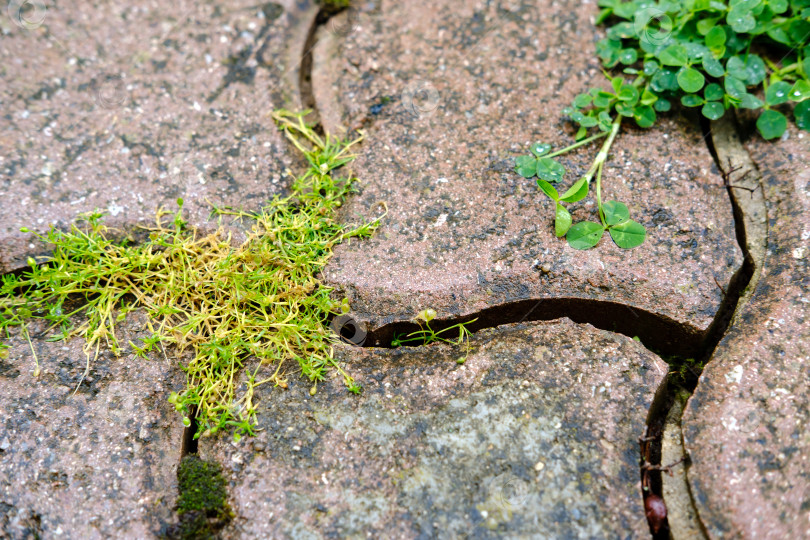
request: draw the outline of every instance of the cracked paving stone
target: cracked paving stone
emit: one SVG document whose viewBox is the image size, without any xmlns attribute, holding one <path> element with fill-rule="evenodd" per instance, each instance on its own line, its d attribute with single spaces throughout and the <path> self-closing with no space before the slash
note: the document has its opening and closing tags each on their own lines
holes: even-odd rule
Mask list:
<svg viewBox="0 0 810 540">
<path fill-rule="evenodd" d="M 341 127 L 365 129 L 366 138 L 352 167 L 362 184 L 362 193 L 349 203 L 347 214 L 379 215 L 379 202 L 386 202 L 390 211 L 372 240 L 339 246 L 325 274 L 328 283 L 347 292 L 355 313 L 374 327 L 411 318 L 424 307 L 434 307 L 441 317 L 459 316 L 517 300 L 574 298 L 620 303 L 674 322 L 692 336 L 703 337 L 717 312 L 723 296 L 720 288 L 742 264 L 730 202 L 697 123 L 675 115 L 666 116 L 650 131 L 628 125 L 616 142 L 604 174 L 604 198 L 627 202 L 632 216 L 648 228 L 648 240 L 632 252 L 619 249 L 606 236 L 594 251 L 575 251 L 553 235 L 553 208 L 534 183 L 513 173 L 514 157 L 528 152 L 529 143 L 542 140 L 558 148 L 573 142 L 573 127 L 562 120 L 561 110 L 579 93 L 605 82 L 594 47 L 601 34 L 592 30 L 596 4 L 561 0 L 543 8 L 532 2 L 512 2 L 507 5 L 455 0 L 421 0 L 384 3 L 359 10 L 346 39 L 323 38 L 330 44 L 315 48 L 313 78 L 321 116 L 328 130 L 340 133 Z M 570 172 L 566 185 L 585 172 L 598 148 L 593 147 L 561 160 Z M 575 220 L 595 219 L 594 197 L 571 206 Z M 633 317 L 627 309 L 613 317 Z"/>
<path fill-rule="evenodd" d="M 15 25 L 9 17 L 0 17 L 0 105 L 0 197 L 4 202 L 0 226 L 0 272 L 24 267 L 27 256 L 39 252 L 21 226 L 44 232 L 51 223 L 65 228 L 80 213 L 99 209 L 109 213 L 109 223 L 123 227 L 152 224 L 157 207 L 176 209 L 176 198 L 184 198 L 187 218 L 194 224 L 216 227 L 208 218 L 211 204 L 257 209 L 287 183 L 285 169 L 294 165 L 285 143 L 268 114 L 278 106 L 295 107 L 299 97 L 290 80 L 296 80 L 307 20 L 293 1 L 260 3 L 243 0 L 205 3 L 183 0 L 167 11 L 165 3 L 147 0 L 117 1 L 73 6 L 48 4 L 41 25 L 28 31 Z"/>
<path fill-rule="evenodd" d="M 761 279 L 739 320 L 721 343 L 712 361 L 708 364 L 687 407 L 683 422 L 684 440 L 692 462 L 688 477 L 700 518 L 711 538 L 777 539 L 810 537 L 810 350 L 810 327 L 807 322 L 810 286 L 810 136 L 791 125 L 785 138 L 770 143 L 753 136 L 745 145 L 762 173 L 769 221 L 769 242 Z"/>
<path fill-rule="evenodd" d="M 588 538 L 637 538 L 649 535 L 641 495 L 637 438 L 644 433 L 646 416 L 656 388 L 668 373 L 666 364 L 628 337 L 563 320 L 505 326 L 477 333 L 464 366 L 455 363 L 462 350 L 442 344 L 393 350 L 345 348 L 338 350 L 348 370 L 365 387 L 360 397 L 349 394 L 338 376 L 319 385 L 314 398 L 303 380 L 291 375 L 288 391 L 259 386 L 259 435 L 235 443 L 226 438 L 200 440 L 200 452 L 223 464 L 229 483 L 230 502 L 237 516 L 224 533 L 225 538 L 287 537 L 294 538 L 354 537 L 419 538 L 497 537 Z"/>
<path fill-rule="evenodd" d="M 105 352 L 96 360 L 74 396 L 74 392 L 85 369 L 86 359 L 81 338 L 64 342 L 48 342 L 35 336 L 32 342 L 40 362 L 41 374 L 33 376 L 35 363 L 27 341 L 18 334 L 11 339 L 8 357 L 0 360 L 0 413 L 4 419 L 0 427 L 0 537 L 14 539 L 43 538 L 152 538 L 164 524 L 171 524 L 177 491 L 176 472 L 183 430 L 181 419 L 166 399 L 170 392 L 182 388 L 184 376 L 164 359 L 143 360 L 129 353 L 117 358 Z M 116 328 L 123 343 L 146 335 L 144 315 L 138 322 L 127 322 Z M 32 337 L 44 329 L 31 326 Z"/>
</svg>

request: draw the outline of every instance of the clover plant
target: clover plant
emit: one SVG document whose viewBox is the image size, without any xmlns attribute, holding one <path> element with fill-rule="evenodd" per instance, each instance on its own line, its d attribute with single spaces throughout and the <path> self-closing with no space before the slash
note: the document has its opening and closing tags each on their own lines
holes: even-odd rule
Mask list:
<svg viewBox="0 0 810 540">
<path fill-rule="evenodd" d="M 658 114 L 668 112 L 675 106 L 697 108 L 709 120 L 718 120 L 730 109 L 752 109 L 760 112 L 755 126 L 765 140 L 778 139 L 786 130 L 789 117 L 804 131 L 810 128 L 810 0 L 682 0 L 678 1 L 618 0 L 599 0 L 598 24 L 609 23 L 606 37 L 598 42 L 596 49 L 610 82 L 610 88 L 593 88 L 579 95 L 562 112 L 579 127 L 574 145 L 555 151 L 546 143 L 536 143 L 530 147 L 531 154 L 516 158 L 516 172 L 526 178 L 537 178 L 538 187 L 555 202 L 555 232 L 558 237 L 566 236 L 569 245 L 579 250 L 596 246 L 606 230 L 618 247 L 630 249 L 642 245 L 646 236 L 644 226 L 630 219 L 628 208 L 620 202 L 601 200 L 602 173 L 612 144 L 624 121 L 633 120 L 641 129 L 655 125 Z M 566 172 L 565 167 L 553 158 L 601 139 L 603 143 L 588 171 L 561 195 L 553 184 L 561 182 Z M 574 224 L 566 205 L 586 198 L 594 180 L 599 222 L 587 221 Z"/>
</svg>

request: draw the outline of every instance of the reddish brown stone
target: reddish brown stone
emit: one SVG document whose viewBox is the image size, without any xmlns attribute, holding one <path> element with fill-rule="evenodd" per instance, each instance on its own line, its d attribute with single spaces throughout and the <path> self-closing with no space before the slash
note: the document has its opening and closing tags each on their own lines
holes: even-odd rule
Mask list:
<svg viewBox="0 0 810 540">
<path fill-rule="evenodd" d="M 382 3 L 376 10 L 358 10 L 357 26 L 335 50 L 317 47 L 314 76 L 322 117 L 330 130 L 340 132 L 335 117 L 346 127 L 365 127 L 366 137 L 354 167 L 364 189 L 348 206 L 348 215 L 376 216 L 383 201 L 390 210 L 374 240 L 339 247 L 325 274 L 328 282 L 348 292 L 357 315 L 377 325 L 410 318 L 424 307 L 434 307 L 441 317 L 466 314 L 517 300 L 574 298 L 620 303 L 681 325 L 685 334 L 702 335 L 712 321 L 723 296 L 720 287 L 741 264 L 729 201 L 697 124 L 675 116 L 664 119 L 651 131 L 629 126 L 619 138 L 605 172 L 603 197 L 627 202 L 633 217 L 646 225 L 650 237 L 641 248 L 624 252 L 605 237 L 597 249 L 580 253 L 553 236 L 552 207 L 532 182 L 513 173 L 513 158 L 538 139 L 560 147 L 573 141 L 571 126 L 562 120 L 561 110 L 578 94 L 599 83 L 605 85 L 593 47 L 600 34 L 593 29 L 596 4 L 568 1 L 542 7 L 530 2 L 505 5 L 451 0 Z M 566 186 L 586 170 L 599 148 L 593 147 L 561 160 L 570 171 Z M 573 206 L 576 219 L 596 219 L 592 198 Z M 632 319 L 636 314 L 618 305 L 604 320 Z"/>
<path fill-rule="evenodd" d="M 65 226 L 81 212 L 104 209 L 116 225 L 150 224 L 159 205 L 175 210 L 177 198 L 185 198 L 187 215 L 197 225 L 206 224 L 212 205 L 258 208 L 287 182 L 284 169 L 292 164 L 286 145 L 269 115 L 278 106 L 298 107 L 297 83 L 301 51 L 312 13 L 298 11 L 293 0 L 260 4 L 243 0 L 225 3 L 184 1 L 170 5 L 146 0 L 76 6 L 48 4 L 40 25 L 25 30 L 0 16 L 3 36 L 0 45 L 0 101 L 4 113 L 0 119 L 0 196 L 4 207 L 0 222 L 0 272 L 19 268 L 30 253 L 40 250 L 20 228 L 46 230 L 50 224 Z"/>
<path fill-rule="evenodd" d="M 226 532 L 226 538 L 289 537 L 462 537 L 494 534 L 550 538 L 645 537 L 648 533 L 641 493 L 637 439 L 645 430 L 645 418 L 656 388 L 666 375 L 667 365 L 629 338 L 565 320 L 507 326 L 481 332 L 471 342 L 472 349 L 463 366 L 456 363 L 465 351 L 441 344 L 391 350 L 340 349 L 339 356 L 348 363 L 344 366 L 365 388 L 361 396 L 350 395 L 338 377 L 319 385 L 313 398 L 309 386 L 297 376 L 290 376 L 288 391 L 260 386 L 259 432 L 256 438 L 200 440 L 201 453 L 224 464 L 236 519 Z"/>
<path fill-rule="evenodd" d="M 684 416 L 684 439 L 692 461 L 689 477 L 699 516 L 711 538 L 742 538 L 761 539 L 802 538 L 810 536 L 810 360 L 810 328 L 808 324 L 810 232 L 810 136 L 792 126 L 782 141 L 768 143 L 755 136 L 746 145 L 762 174 L 769 219 L 769 243 L 761 279 L 737 324 L 733 326 L 704 372 Z"/>
<path fill-rule="evenodd" d="M 86 362 L 82 339 L 51 343 L 35 337 L 33 341 L 42 372 L 34 378 L 35 362 L 27 341 L 18 335 L 12 339 L 8 356 L 0 361 L 0 413 L 4 419 L 0 427 L 0 535 L 4 538 L 147 538 L 156 535 L 164 525 L 173 521 L 173 507 L 177 496 L 176 467 L 179 461 L 183 427 L 180 417 L 166 400 L 169 393 L 182 387 L 183 375 L 165 359 L 144 360 L 127 353 L 118 359 L 105 352 L 91 364 L 89 375 L 82 380 Z M 123 343 L 148 335 L 141 332 L 144 320 L 140 324 L 126 324 L 117 331 Z"/>
</svg>

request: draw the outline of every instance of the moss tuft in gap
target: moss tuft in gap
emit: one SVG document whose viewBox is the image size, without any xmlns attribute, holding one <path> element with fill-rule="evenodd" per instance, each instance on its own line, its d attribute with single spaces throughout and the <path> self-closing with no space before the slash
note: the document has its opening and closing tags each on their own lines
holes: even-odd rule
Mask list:
<svg viewBox="0 0 810 540">
<path fill-rule="evenodd" d="M 180 518 L 180 524 L 166 536 L 170 538 L 183 539 L 215 538 L 217 532 L 232 519 L 233 514 L 227 502 L 226 483 L 219 464 L 202 460 L 197 455 L 191 454 L 181 460 L 177 473 L 179 488 L 179 496 L 177 502 L 177 512 Z"/>
</svg>

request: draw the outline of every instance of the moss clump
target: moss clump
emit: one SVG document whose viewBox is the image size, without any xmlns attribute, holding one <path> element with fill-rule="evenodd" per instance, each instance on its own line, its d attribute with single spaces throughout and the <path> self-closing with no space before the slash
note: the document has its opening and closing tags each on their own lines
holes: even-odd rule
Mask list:
<svg viewBox="0 0 810 540">
<path fill-rule="evenodd" d="M 179 527 L 169 536 L 182 539 L 203 538 L 213 538 L 218 530 L 230 521 L 233 515 L 227 501 L 226 482 L 222 475 L 221 467 L 216 463 L 204 461 L 192 454 L 182 459 L 177 472 L 179 488 L 179 496 L 177 502 L 177 511 L 180 518 Z"/>
<path fill-rule="evenodd" d="M 323 6 L 328 9 L 338 11 L 350 7 L 351 3 L 351 0 L 319 0 L 319 4 Z"/>
<path fill-rule="evenodd" d="M 186 388 L 169 398 L 189 426 L 192 411 L 197 411 L 197 436 L 234 428 L 234 437 L 252 433 L 255 419 L 254 389 L 263 383 L 286 387 L 285 371 L 290 361 L 297 362 L 300 372 L 314 383 L 323 380 L 329 368 L 338 369 L 350 390 L 356 393 L 361 389 L 333 358 L 332 346 L 337 338 L 328 328 L 329 319 L 349 306 L 330 298 L 331 289 L 322 285 L 316 277 L 327 263 L 335 245 L 350 238 L 370 236 L 377 222 L 349 228 L 338 220 L 337 212 L 353 189 L 353 176 L 339 177 L 335 173 L 354 159 L 348 149 L 355 143 L 320 136 L 303 119 L 305 114 L 280 110 L 272 117 L 310 164 L 308 170 L 293 179 L 289 197 L 276 197 L 257 213 L 215 209 L 217 215 L 247 221 L 251 229 L 245 242 L 235 247 L 222 231 L 203 236 L 183 220 L 181 210 L 172 213 L 161 210 L 146 242 L 138 244 L 114 242 L 99 213 L 87 216 L 84 225 L 74 225 L 67 231 L 55 229 L 36 237 L 51 248 L 52 255 L 38 261 L 30 260 L 31 269 L 21 275 L 5 275 L 0 290 L 0 331 L 20 325 L 24 334 L 29 318 L 42 318 L 61 331 L 58 336 L 82 335 L 86 338 L 87 370 L 103 344 L 117 354 L 126 348 L 116 337 L 116 326 L 135 308 L 146 309 L 151 335 L 138 344 L 129 342 L 129 350 L 145 358 L 150 351 L 165 352 L 168 345 L 178 358 L 192 358 L 180 365 L 186 373 Z M 254 367 L 240 380 L 242 368 L 250 358 Z M 190 349 L 194 355 L 181 354 Z"/>
<path fill-rule="evenodd" d="M 207 517 L 223 518 L 229 515 L 230 510 L 227 504 L 227 494 L 221 468 L 217 463 L 204 461 L 194 454 L 186 456 L 182 459 L 177 472 L 180 495 L 177 502 L 178 514 L 195 511 L 204 512 Z"/>
</svg>

